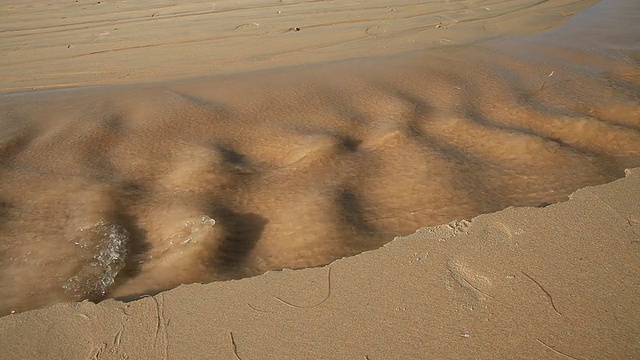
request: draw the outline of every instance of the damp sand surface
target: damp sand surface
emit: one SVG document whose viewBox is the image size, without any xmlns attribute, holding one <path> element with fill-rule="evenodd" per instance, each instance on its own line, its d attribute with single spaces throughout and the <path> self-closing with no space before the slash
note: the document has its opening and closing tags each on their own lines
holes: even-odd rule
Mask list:
<svg viewBox="0 0 640 360">
<path fill-rule="evenodd" d="M 251 71 L 361 57 L 382 56 L 442 46 L 457 46 L 499 36 L 532 34 L 554 28 L 585 8 L 595 4 L 598 0 L 475 0 L 453 1 L 429 0 L 371 0 L 365 1 L 343 0 L 254 0 L 188 1 L 150 0 L 143 3 L 119 0 L 97 1 L 42 2 L 35 0 L 7 0 L 0 4 L 1 19 L 0 32 L 0 92 L 108 84 L 128 83 L 133 84 L 192 78 L 226 73 Z"/>
<path fill-rule="evenodd" d="M 625 168 L 640 166 L 640 121 L 637 14 L 639 6 L 621 1 L 605 19 L 580 13 L 556 31 L 536 36 L 492 40 L 390 56 L 294 67 L 179 82 L 10 93 L 0 96 L 0 315 L 23 311 L 71 300 L 133 299 L 188 283 L 238 279 L 280 269 L 322 266 L 336 259 L 378 248 L 399 235 L 411 234 L 418 228 L 472 217 L 514 206 L 544 206 L 564 200 L 579 187 L 608 182 L 623 176 Z M 575 35 L 591 31 L 593 23 L 618 24 L 600 38 Z M 603 2 L 598 9 L 608 12 L 611 2 Z M 39 86 L 50 87 L 46 77 Z"/>
</svg>

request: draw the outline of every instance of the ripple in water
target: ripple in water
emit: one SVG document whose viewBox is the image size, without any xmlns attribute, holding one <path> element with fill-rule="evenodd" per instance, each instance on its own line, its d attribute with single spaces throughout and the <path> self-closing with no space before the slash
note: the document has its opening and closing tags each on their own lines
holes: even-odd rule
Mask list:
<svg viewBox="0 0 640 360">
<path fill-rule="evenodd" d="M 78 230 L 74 242 L 77 247 L 77 253 L 74 259 L 80 265 L 76 274 L 69 279 L 63 286 L 66 291 L 75 298 L 96 300 L 104 297 L 108 288 L 113 284 L 118 273 L 124 268 L 127 255 L 127 244 L 129 240 L 129 232 L 121 226 L 114 224 L 110 224 L 101 219 L 96 225 Z"/>
</svg>

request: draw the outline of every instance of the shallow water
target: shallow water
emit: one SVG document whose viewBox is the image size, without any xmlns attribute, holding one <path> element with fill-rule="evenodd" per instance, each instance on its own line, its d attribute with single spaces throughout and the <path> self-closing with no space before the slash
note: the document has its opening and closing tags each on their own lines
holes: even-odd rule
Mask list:
<svg viewBox="0 0 640 360">
<path fill-rule="evenodd" d="M 128 299 L 169 289 L 182 283 L 206 282 L 252 276 L 274 269 L 316 266 L 382 246 L 396 235 L 411 233 L 417 229 L 515 206 L 542 206 L 563 200 L 578 187 L 607 182 L 623 176 L 623 169 L 640 165 L 640 119 L 638 51 L 627 48 L 604 51 L 549 43 L 505 40 L 468 47 L 444 49 L 387 59 L 356 61 L 164 85 L 66 90 L 0 96 L 0 315 L 35 308 L 62 301 L 113 297 Z"/>
</svg>

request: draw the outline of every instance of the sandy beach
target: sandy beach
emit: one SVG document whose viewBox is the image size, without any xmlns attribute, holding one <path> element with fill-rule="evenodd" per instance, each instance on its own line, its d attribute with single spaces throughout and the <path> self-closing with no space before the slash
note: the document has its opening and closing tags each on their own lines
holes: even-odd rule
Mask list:
<svg viewBox="0 0 640 360">
<path fill-rule="evenodd" d="M 524 35 L 550 29 L 564 22 L 572 15 L 594 4 L 596 0 L 565 0 L 543 1 L 520 0 L 422 1 L 287 0 L 197 1 L 176 2 L 164 0 L 154 0 L 141 3 L 129 1 L 86 1 L 50 2 L 9 0 L 0 5 L 3 20 L 0 65 L 2 69 L 0 92 L 106 84 L 155 82 L 259 70 L 361 57 L 384 56 L 442 46 L 465 45 L 478 40 L 507 35 Z"/>
<path fill-rule="evenodd" d="M 1 359 L 80 359 L 197 358 L 244 359 L 564 358 L 587 359 L 639 357 L 640 196 L 640 6 L 631 0 L 575 1 L 271 1 L 263 0 L 172 3 L 156 0 L 142 4 L 114 1 L 41 4 L 32 0 L 1 4 L 0 51 L 0 329 Z"/>
</svg>

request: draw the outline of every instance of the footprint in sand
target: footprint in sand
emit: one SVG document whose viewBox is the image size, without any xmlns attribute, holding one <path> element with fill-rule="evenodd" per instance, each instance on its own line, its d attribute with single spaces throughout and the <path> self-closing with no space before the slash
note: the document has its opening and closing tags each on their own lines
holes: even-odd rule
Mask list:
<svg viewBox="0 0 640 360">
<path fill-rule="evenodd" d="M 244 24 L 238 25 L 235 29 L 234 27 L 234 31 L 251 29 L 254 28 L 258 28 L 260 24 L 256 23 L 246 23 Z"/>
<path fill-rule="evenodd" d="M 498 244 L 512 243 L 514 236 L 519 231 L 511 229 L 511 227 L 504 223 L 500 221 L 489 221 L 482 224 L 478 231 L 482 231 L 486 239 L 493 242 Z"/>
<path fill-rule="evenodd" d="M 498 32 L 502 30 L 502 28 L 499 24 L 492 22 L 488 22 L 483 25 L 483 29 L 486 31 L 491 32 Z"/>
<path fill-rule="evenodd" d="M 386 27 L 384 26 L 380 26 L 376 25 L 368 28 L 366 30 L 367 35 L 370 37 L 376 38 L 386 33 Z"/>
<path fill-rule="evenodd" d="M 492 283 L 489 278 L 480 274 L 476 271 L 455 260 L 449 260 L 446 265 L 450 276 L 454 279 L 456 283 L 474 298 L 480 301 L 484 301 L 488 299 L 493 299 L 493 296 L 487 292 L 491 287 Z"/>
<path fill-rule="evenodd" d="M 458 22 L 457 20 L 447 17 L 440 17 L 439 23 L 434 26 L 434 28 L 439 29 L 447 29 L 457 24 Z"/>
</svg>

